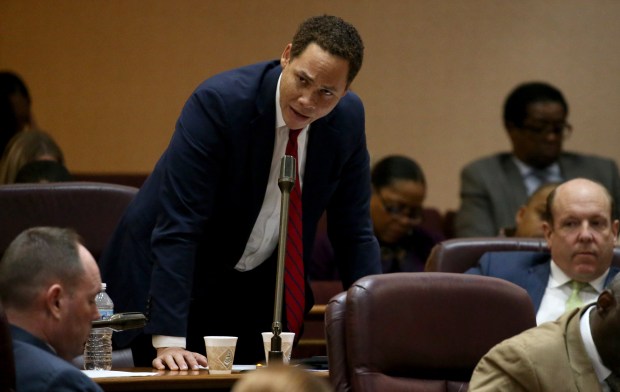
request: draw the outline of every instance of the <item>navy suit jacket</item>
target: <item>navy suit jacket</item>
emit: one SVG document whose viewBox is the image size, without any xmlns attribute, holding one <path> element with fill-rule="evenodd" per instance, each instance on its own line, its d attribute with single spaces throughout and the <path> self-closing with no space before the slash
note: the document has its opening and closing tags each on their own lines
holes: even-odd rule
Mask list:
<svg viewBox="0 0 620 392">
<path fill-rule="evenodd" d="M 100 260 L 101 273 L 117 311 L 147 311 L 147 299 L 149 319 L 145 333 L 186 337 L 191 300 L 206 303 L 220 293 L 243 290 L 235 281 L 226 279 L 242 255 L 264 199 L 274 146 L 276 114 L 275 104 L 276 88 L 281 69 L 278 61 L 257 64 L 226 72 L 208 79 L 197 88 L 185 104 L 170 143 L 149 177 L 125 213 L 109 245 Z M 327 210 L 329 234 L 335 249 L 345 287 L 365 275 L 380 273 L 379 251 L 369 216 L 370 181 L 368 152 L 366 147 L 364 110 L 360 99 L 352 92 L 348 92 L 331 113 L 311 124 L 308 138 L 302 197 L 304 260 L 310 260 L 318 219 Z M 312 305 L 311 292 L 307 284 L 307 307 Z M 262 291 L 273 293 L 275 287 L 266 284 Z M 243 303 L 237 303 L 238 313 L 244 313 Z"/>
<path fill-rule="evenodd" d="M 465 273 L 495 277 L 507 280 L 525 289 L 531 298 L 537 313 L 538 311 L 547 286 L 550 273 L 550 254 L 545 252 L 535 252 L 510 251 L 506 252 L 487 252 L 481 258 L 478 266 L 469 269 Z M 603 285 L 607 286 L 612 279 L 620 270 L 618 267 L 612 265 Z"/>
<path fill-rule="evenodd" d="M 100 387 L 72 364 L 57 356 L 46 343 L 21 328 L 11 325 L 10 328 L 13 340 L 13 345 L 16 373 L 16 384 L 18 392 L 63 391 L 88 391 L 103 392 Z"/>
</svg>

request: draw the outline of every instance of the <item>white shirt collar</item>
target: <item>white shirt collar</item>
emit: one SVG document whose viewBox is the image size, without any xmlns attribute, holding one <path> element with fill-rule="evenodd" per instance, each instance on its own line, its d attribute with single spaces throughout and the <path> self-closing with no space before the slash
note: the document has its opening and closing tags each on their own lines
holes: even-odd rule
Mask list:
<svg viewBox="0 0 620 392">
<path fill-rule="evenodd" d="M 561 172 L 560 167 L 558 162 L 555 162 L 546 168 L 544 169 L 536 169 L 517 158 L 514 154 L 512 156 L 513 161 L 518 168 L 523 178 L 527 177 L 532 173 L 538 170 L 542 171 L 546 171 L 550 176 L 561 178 Z"/>
<path fill-rule="evenodd" d="M 283 118 L 280 103 L 280 84 L 281 74 L 280 74 L 277 85 L 275 98 L 276 114 L 276 129 L 279 129 L 283 127 L 286 127 L 286 125 Z"/>
<path fill-rule="evenodd" d="M 580 329 L 581 335 L 587 354 L 590 359 L 598 379 L 600 383 L 603 383 L 606 378 L 612 373 L 602 362 L 593 340 L 590 325 L 590 313 L 596 306 L 591 306 L 583 313 L 580 322 Z"/>
<path fill-rule="evenodd" d="M 289 129 L 285 122 L 283 118 L 282 112 L 280 104 L 280 86 L 281 74 L 277 84 L 275 99 L 276 113 L 276 130 L 281 130 L 288 140 L 288 131 Z M 301 132 L 298 139 L 299 143 L 305 146 L 305 143 L 310 127 L 310 124 L 304 127 Z M 303 149 L 305 152 L 305 147 Z M 305 158 L 305 153 L 303 155 Z"/>
<path fill-rule="evenodd" d="M 550 280 L 548 286 L 554 288 L 559 287 L 570 282 L 572 279 L 563 272 L 552 259 L 551 261 Z M 589 282 L 589 284 L 597 293 L 601 293 L 604 288 L 604 283 L 610 269 L 607 269 L 602 275 L 592 281 Z"/>
</svg>

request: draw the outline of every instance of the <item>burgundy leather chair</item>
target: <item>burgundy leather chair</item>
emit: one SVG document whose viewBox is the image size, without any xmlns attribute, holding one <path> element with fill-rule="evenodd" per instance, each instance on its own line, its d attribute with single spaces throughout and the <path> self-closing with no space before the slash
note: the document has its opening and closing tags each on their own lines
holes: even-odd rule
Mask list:
<svg viewBox="0 0 620 392">
<path fill-rule="evenodd" d="M 473 370 L 482 356 L 496 344 L 536 325 L 533 305 L 525 290 L 507 281 L 489 277 L 449 273 L 395 273 L 369 276 L 359 280 L 345 293 L 340 294 L 330 300 L 326 313 L 326 328 L 331 382 L 338 391 L 389 391 L 393 392 L 408 391 L 466 391 Z"/>
<path fill-rule="evenodd" d="M 325 319 L 325 332 L 327 340 L 327 348 L 330 373 L 330 379 L 332 384 L 337 392 L 346 392 L 351 391 L 351 387 L 349 379 L 349 369 L 347 363 L 347 359 L 345 335 L 345 321 L 347 292 L 342 292 L 331 298 L 326 308 Z"/>
<path fill-rule="evenodd" d="M 0 392 L 10 392 L 15 391 L 16 385 L 16 380 L 12 342 L 12 338 L 10 333 L 9 326 L 5 313 L 1 304 L 0 305 Z"/>
<path fill-rule="evenodd" d="M 0 185 L 0 257 L 12 240 L 25 229 L 36 226 L 72 227 L 84 240 L 84 244 L 98 261 L 123 212 L 138 190 L 137 188 L 113 184 L 81 182 L 62 182 L 58 183 L 37 183 Z"/>
<path fill-rule="evenodd" d="M 124 211 L 137 192 L 139 188 L 115 184 L 88 182 L 60 182 L 58 183 L 37 183 L 0 185 L 0 257 L 14 238 L 25 229 L 36 226 L 72 227 L 83 239 L 85 246 L 98 261 Z M 113 355 L 113 366 L 118 367 L 134 366 L 130 350 L 114 350 Z M 78 367 L 82 367 L 81 356 L 73 362 Z"/>
<path fill-rule="evenodd" d="M 476 266 L 479 260 L 484 253 L 494 251 L 533 251 L 548 252 L 548 248 L 544 239 L 536 238 L 500 237 L 482 237 L 478 238 L 462 238 L 446 240 L 434 246 L 426 262 L 425 271 L 430 272 L 450 272 L 461 273 L 472 267 Z"/>
</svg>

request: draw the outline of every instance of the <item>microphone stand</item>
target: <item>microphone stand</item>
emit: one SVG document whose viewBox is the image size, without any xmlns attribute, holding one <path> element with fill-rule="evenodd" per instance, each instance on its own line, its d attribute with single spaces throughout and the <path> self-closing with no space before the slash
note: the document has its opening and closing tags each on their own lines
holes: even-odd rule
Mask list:
<svg viewBox="0 0 620 392">
<path fill-rule="evenodd" d="M 268 355 L 269 363 L 276 364 L 283 364 L 283 353 L 281 347 L 281 338 L 282 326 L 281 319 L 283 296 L 285 262 L 287 234 L 289 211 L 290 191 L 294 186 L 296 178 L 296 161 L 294 157 L 289 155 L 284 155 L 281 160 L 280 176 L 278 180 L 278 185 L 281 191 L 281 202 L 277 268 L 275 294 L 274 314 L 272 326 L 273 337 L 271 339 L 271 347 Z"/>
</svg>

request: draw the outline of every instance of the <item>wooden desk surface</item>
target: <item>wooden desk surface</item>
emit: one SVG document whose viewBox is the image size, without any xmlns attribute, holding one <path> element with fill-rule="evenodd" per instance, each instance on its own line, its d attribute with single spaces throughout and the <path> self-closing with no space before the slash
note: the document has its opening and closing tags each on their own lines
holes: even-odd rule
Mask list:
<svg viewBox="0 0 620 392">
<path fill-rule="evenodd" d="M 207 370 L 170 371 L 172 370 L 158 371 L 151 368 L 129 368 L 127 369 L 113 369 L 113 370 L 133 372 L 156 372 L 159 374 L 152 376 L 120 377 L 98 378 L 92 379 L 106 391 L 193 391 L 198 390 L 221 391 L 230 391 L 234 383 L 238 380 L 243 377 L 245 373 L 234 373 L 227 375 L 210 375 Z M 323 377 L 327 378 L 330 375 L 326 372 L 315 372 L 316 377 Z"/>
<path fill-rule="evenodd" d="M 100 385 L 104 391 L 160 391 L 164 390 L 173 391 L 207 390 L 218 391 L 229 391 L 235 382 L 242 377 L 242 373 L 235 373 L 228 375 L 210 375 L 208 370 L 171 371 L 171 370 L 160 371 L 150 368 L 132 368 L 128 369 L 112 369 L 115 370 L 133 372 L 156 372 L 159 374 L 152 376 L 120 377 L 98 378 L 93 379 L 96 383 Z"/>
</svg>

